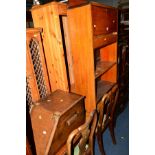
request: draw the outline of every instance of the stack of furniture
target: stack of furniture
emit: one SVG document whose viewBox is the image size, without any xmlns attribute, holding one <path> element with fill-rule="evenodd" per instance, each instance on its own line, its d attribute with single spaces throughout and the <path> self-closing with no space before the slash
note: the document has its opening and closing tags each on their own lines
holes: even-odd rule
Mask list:
<svg viewBox="0 0 155 155">
<path fill-rule="evenodd" d="M 27 114 L 27 139 L 28 137 L 27 146 L 27 153 L 31 149 L 33 154 L 37 153 L 37 155 L 48 154 L 54 155 L 65 143 L 71 131 L 72 131 L 76 128 L 84 123 L 85 119 L 84 97 L 76 94 L 70 93 L 68 91 L 64 91 L 63 88 L 59 90 L 53 86 L 51 90 L 51 88 L 46 62 L 47 61 L 45 56 L 44 49 L 42 43 L 41 35 L 42 29 L 38 28 L 27 29 L 27 34 L 26 43 L 27 47 L 26 56 L 27 63 L 26 70 L 26 92 Z M 61 61 L 58 58 L 57 61 Z M 30 145 L 28 145 L 28 140 L 29 142 Z"/>
<path fill-rule="evenodd" d="M 27 29 L 27 71 L 26 75 L 27 103 L 30 115 L 32 126 L 35 145 L 37 154 L 59 154 L 64 147 L 68 137 L 73 130 L 77 128 L 85 122 L 89 122 L 90 113 L 98 108 L 98 114 L 100 114 L 101 103 L 103 96 L 112 90 L 118 81 L 117 43 L 118 31 L 118 12 L 116 8 L 111 7 L 101 4 L 84 0 L 78 1 L 71 1 L 68 4 L 52 2 L 42 5 L 33 6 L 31 10 L 33 21 L 35 29 Z M 94 125 L 93 133 L 95 132 L 95 125 Z M 30 145 L 31 148 L 31 141 L 29 141 Z M 84 130 L 86 133 L 88 130 Z M 63 130 L 65 133 L 63 136 Z"/>
</svg>

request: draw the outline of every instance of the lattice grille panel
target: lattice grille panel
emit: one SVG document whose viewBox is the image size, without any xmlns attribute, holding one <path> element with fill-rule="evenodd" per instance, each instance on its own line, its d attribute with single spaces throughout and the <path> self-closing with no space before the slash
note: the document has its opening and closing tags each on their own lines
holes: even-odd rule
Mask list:
<svg viewBox="0 0 155 155">
<path fill-rule="evenodd" d="M 32 99 L 31 93 L 29 85 L 27 78 L 26 79 L 26 103 L 27 103 L 29 107 L 29 111 L 30 110 L 33 104 Z"/>
<path fill-rule="evenodd" d="M 39 93 L 41 98 L 43 98 L 47 96 L 47 91 L 45 83 L 43 74 L 42 65 L 40 59 L 39 46 L 39 42 L 34 38 L 32 38 L 29 45 L 30 49 L 31 56 L 32 60 L 35 73 L 38 87 Z"/>
</svg>

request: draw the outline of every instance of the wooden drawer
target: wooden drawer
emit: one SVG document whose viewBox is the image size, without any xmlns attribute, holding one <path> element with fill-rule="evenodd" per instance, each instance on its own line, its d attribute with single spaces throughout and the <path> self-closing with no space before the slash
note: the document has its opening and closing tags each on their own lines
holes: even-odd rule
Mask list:
<svg viewBox="0 0 155 155">
<path fill-rule="evenodd" d="M 45 99 L 37 103 L 36 104 L 33 108 L 31 114 L 31 119 L 34 136 L 34 139 L 36 147 L 37 155 L 55 155 L 58 150 L 65 144 L 68 137 L 71 132 L 72 131 L 79 126 L 84 123 L 85 119 L 84 98 L 84 97 L 72 93 L 68 93 L 60 90 L 57 90 Z"/>
<path fill-rule="evenodd" d="M 112 43 L 117 41 L 117 33 L 114 33 L 105 35 L 94 36 L 93 40 L 94 46 L 94 48 L 99 48 L 103 46 L 105 46 Z"/>
<path fill-rule="evenodd" d="M 64 145 L 68 137 L 71 132 L 72 131 L 76 128 L 80 126 L 80 124 L 83 124 L 84 122 L 85 116 L 84 112 L 84 108 L 83 101 L 79 101 L 81 102 L 78 102 L 75 106 L 70 109 L 65 113 L 61 117 L 58 123 L 57 128 L 57 132 L 56 130 L 55 135 L 51 144 L 51 147 L 49 153 L 51 155 L 55 155 L 55 154 L 60 148 L 60 146 Z"/>
<path fill-rule="evenodd" d="M 98 35 L 111 33 L 117 31 L 117 10 L 112 8 L 103 8 L 105 7 L 92 6 L 92 17 L 93 29 L 94 35 Z"/>
</svg>

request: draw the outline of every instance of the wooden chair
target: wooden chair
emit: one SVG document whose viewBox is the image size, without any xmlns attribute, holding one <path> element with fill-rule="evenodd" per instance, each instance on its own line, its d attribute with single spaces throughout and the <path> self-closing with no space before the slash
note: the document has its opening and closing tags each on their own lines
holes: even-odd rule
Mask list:
<svg viewBox="0 0 155 155">
<path fill-rule="evenodd" d="M 85 124 L 84 124 L 78 128 L 71 132 L 71 133 L 68 138 L 67 143 L 67 155 L 74 155 L 72 154 L 81 155 L 93 155 L 94 153 L 94 141 L 93 139 L 96 127 L 97 121 L 97 113 L 95 109 L 93 112 L 91 112 L 89 117 Z M 74 149 L 76 149 L 77 152 L 75 153 Z"/>
<path fill-rule="evenodd" d="M 96 129 L 97 139 L 100 151 L 102 155 L 106 155 L 105 154 L 103 143 L 102 134 L 108 126 L 108 128 L 109 128 L 113 143 L 114 144 L 116 144 L 116 141 L 114 131 L 114 120 L 115 108 L 117 103 L 118 97 L 119 92 L 118 85 L 115 85 L 112 89 L 111 91 L 104 95 L 101 101 L 98 105 L 97 110 L 99 115 L 97 127 Z"/>
</svg>

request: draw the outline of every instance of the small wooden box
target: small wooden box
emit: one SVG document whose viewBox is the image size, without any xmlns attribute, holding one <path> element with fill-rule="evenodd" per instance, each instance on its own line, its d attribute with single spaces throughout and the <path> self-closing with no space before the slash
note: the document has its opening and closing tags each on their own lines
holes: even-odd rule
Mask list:
<svg viewBox="0 0 155 155">
<path fill-rule="evenodd" d="M 82 96 L 71 93 L 66 92 L 59 90 L 57 90 L 54 92 L 49 96 L 45 99 L 37 103 L 36 104 L 33 108 L 31 112 L 31 119 L 34 137 L 36 148 L 37 155 L 49 155 L 47 154 L 53 155 L 65 144 L 69 134 L 73 130 L 85 122 L 85 118 L 84 97 Z"/>
</svg>

